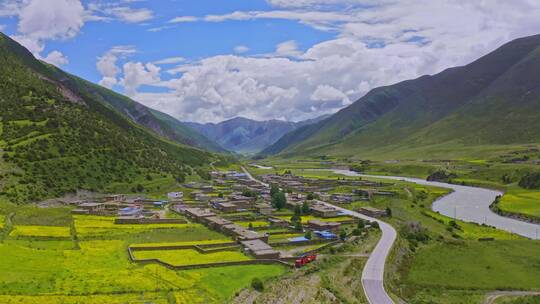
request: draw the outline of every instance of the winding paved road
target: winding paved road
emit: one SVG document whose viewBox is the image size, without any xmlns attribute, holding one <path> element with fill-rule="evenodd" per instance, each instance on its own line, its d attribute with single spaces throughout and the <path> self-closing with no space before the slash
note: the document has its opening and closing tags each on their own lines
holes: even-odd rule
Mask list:
<svg viewBox="0 0 540 304">
<path fill-rule="evenodd" d="M 344 175 L 353 176 L 367 177 L 405 181 L 422 185 L 439 187 L 453 190 L 453 192 L 441 198 L 433 203 L 432 209 L 446 216 L 468 222 L 472 222 L 480 224 L 485 224 L 532 239 L 540 239 L 540 225 L 525 222 L 506 217 L 501 216 L 492 212 L 489 207 L 498 195 L 503 195 L 498 191 L 481 188 L 428 181 L 416 178 L 389 176 L 378 176 L 359 174 L 355 172 L 347 170 L 340 170 L 334 169 L 333 172 Z"/>
</svg>

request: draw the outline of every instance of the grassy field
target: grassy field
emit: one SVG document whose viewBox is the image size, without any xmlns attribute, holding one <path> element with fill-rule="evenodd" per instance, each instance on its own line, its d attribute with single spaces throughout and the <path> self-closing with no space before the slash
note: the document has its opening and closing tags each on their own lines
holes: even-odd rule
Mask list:
<svg viewBox="0 0 540 304">
<path fill-rule="evenodd" d="M 6 304 L 18 304 L 22 303 L 29 304 L 41 304 L 45 303 L 50 304 L 100 304 L 104 303 L 113 304 L 138 303 L 169 304 L 167 293 L 163 292 L 164 293 L 150 293 L 142 294 L 134 293 L 130 294 L 108 295 L 95 295 L 73 296 L 54 295 L 52 296 L 12 296 L 0 295 L 0 302 Z"/>
<path fill-rule="evenodd" d="M 162 250 L 140 251 L 134 251 L 133 253 L 135 258 L 143 260 L 146 259 L 158 259 L 166 263 L 176 266 L 181 266 L 197 264 L 205 264 L 223 262 L 243 261 L 252 259 L 238 251 L 224 251 L 209 253 L 200 253 L 193 249 L 183 249 L 181 250 Z"/>
<path fill-rule="evenodd" d="M 238 221 L 234 223 L 244 227 L 249 227 L 250 225 L 251 224 L 253 228 L 262 227 L 267 227 L 269 224 L 269 222 L 265 221 Z"/>
<path fill-rule="evenodd" d="M 418 285 L 425 287 L 441 287 L 455 289 L 481 289 L 490 290 L 505 289 L 509 290 L 520 289 L 540 289 L 540 255 L 540 243 L 525 240 L 519 241 L 509 241 L 477 242 L 470 241 L 466 242 L 444 243 L 434 244 L 421 249 L 413 261 L 406 279 L 407 284 Z"/>
<path fill-rule="evenodd" d="M 9 235 L 11 237 L 40 237 L 63 238 L 70 238 L 70 227 L 45 226 L 33 226 L 15 225 Z"/>
<path fill-rule="evenodd" d="M 497 304 L 540 304 L 540 296 L 523 296 L 519 297 L 502 297 L 494 302 Z"/>
<path fill-rule="evenodd" d="M 483 238 L 492 238 L 500 240 L 525 239 L 518 235 L 512 234 L 506 231 L 495 229 L 491 227 L 479 225 L 474 223 L 464 222 L 459 220 L 455 220 L 432 211 L 426 211 L 425 213 L 431 217 L 438 220 L 443 222 L 443 224 L 450 225 L 451 220 L 455 222 L 459 228 L 452 230 L 463 239 L 476 240 Z"/>
<path fill-rule="evenodd" d="M 172 242 L 148 243 L 130 244 L 130 247 L 153 247 L 172 246 L 176 246 L 197 245 L 203 245 L 214 244 L 227 243 L 232 242 L 232 240 L 223 238 L 223 239 L 200 240 L 194 241 Z"/>
<path fill-rule="evenodd" d="M 208 229 L 204 226 L 199 224 L 146 224 L 148 225 L 129 224 L 115 225 L 113 217 L 95 216 L 78 216 L 74 216 L 75 228 L 80 239 L 126 239 L 133 243 L 156 242 L 167 242 L 188 241 L 218 239 L 223 239 L 223 235 Z"/>
<path fill-rule="evenodd" d="M 527 190 L 514 185 L 508 188 L 507 192 L 503 196 L 499 205 L 499 208 L 503 211 L 522 214 L 535 218 L 540 219 L 540 190 Z"/>
</svg>

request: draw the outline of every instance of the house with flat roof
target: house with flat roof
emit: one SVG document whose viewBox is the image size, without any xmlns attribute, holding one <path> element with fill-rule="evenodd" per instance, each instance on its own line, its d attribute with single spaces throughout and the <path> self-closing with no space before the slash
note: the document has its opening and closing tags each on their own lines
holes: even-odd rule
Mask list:
<svg viewBox="0 0 540 304">
<path fill-rule="evenodd" d="M 272 214 L 273 210 L 274 210 L 270 204 L 262 203 L 254 205 L 257 212 L 263 215 L 268 215 Z"/>
<path fill-rule="evenodd" d="M 360 207 L 358 210 L 358 212 L 368 216 L 377 218 L 379 217 L 383 217 L 387 215 L 387 212 L 384 210 L 379 209 L 371 207 Z"/>
<path fill-rule="evenodd" d="M 236 211 L 240 208 L 235 204 L 230 202 L 216 202 L 218 203 L 213 203 L 212 206 L 222 212 L 227 213 L 231 213 L 238 212 Z"/>
<path fill-rule="evenodd" d="M 340 203 L 351 203 L 353 200 L 353 196 L 352 194 L 336 193 L 331 195 L 331 199 L 333 202 Z"/>
<path fill-rule="evenodd" d="M 289 222 L 283 219 L 275 217 L 270 217 L 267 219 L 269 223 L 269 226 L 273 228 L 278 227 L 287 227 L 290 225 Z"/>
<path fill-rule="evenodd" d="M 339 210 L 336 209 L 332 207 L 327 206 L 323 204 L 319 204 L 315 203 L 310 206 L 310 211 L 311 211 L 313 215 L 325 218 L 331 217 L 335 217 L 339 215 Z"/>
<path fill-rule="evenodd" d="M 115 195 L 110 195 L 105 197 L 105 200 L 108 201 L 121 202 L 126 201 L 126 196 L 122 194 L 117 194 Z"/>
<path fill-rule="evenodd" d="M 227 234 L 231 235 L 232 236 L 238 241 L 252 240 L 259 239 L 264 242 L 268 242 L 268 236 L 267 234 L 259 233 L 250 230 L 242 226 L 235 224 L 231 224 L 229 225 L 223 226 L 223 231 Z"/>
<path fill-rule="evenodd" d="M 244 248 L 244 252 L 251 254 L 257 259 L 277 259 L 280 257 L 280 253 L 272 248 L 271 246 L 264 242 L 258 239 L 254 240 L 242 241 L 241 243 Z"/>
<path fill-rule="evenodd" d="M 185 215 L 194 220 L 198 222 L 203 222 L 203 220 L 202 219 L 206 217 L 215 216 L 216 214 L 209 209 L 197 208 L 184 208 L 182 209 L 181 209 Z"/>
<path fill-rule="evenodd" d="M 307 224 L 309 229 L 313 231 L 322 231 L 326 230 L 331 231 L 339 231 L 339 229 L 341 225 L 341 223 L 337 222 L 326 222 L 316 219 L 312 220 L 308 220 Z"/>
<path fill-rule="evenodd" d="M 122 217 L 131 216 L 129 217 L 141 216 L 143 212 L 143 207 L 138 205 L 133 205 L 135 206 L 130 206 L 122 208 L 118 210 L 118 215 Z"/>
<path fill-rule="evenodd" d="M 229 225 L 233 224 L 232 222 L 228 220 L 218 216 L 209 216 L 211 217 L 207 217 L 203 218 L 203 220 L 207 226 L 211 229 L 218 231 L 223 231 L 223 227 Z"/>
<path fill-rule="evenodd" d="M 173 202 L 180 201 L 183 199 L 183 192 L 179 191 L 177 192 L 169 192 L 167 195 L 168 199 Z"/>
</svg>

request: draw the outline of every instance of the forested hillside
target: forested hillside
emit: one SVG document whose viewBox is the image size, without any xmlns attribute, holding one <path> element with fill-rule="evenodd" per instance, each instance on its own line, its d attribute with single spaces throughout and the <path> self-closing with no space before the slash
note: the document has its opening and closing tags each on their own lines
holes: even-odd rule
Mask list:
<svg viewBox="0 0 540 304">
<path fill-rule="evenodd" d="M 195 167 L 206 166 L 217 157 L 213 154 L 166 140 L 137 125 L 123 115 L 102 103 L 90 92 L 66 74 L 37 60 L 24 48 L 6 36 L 0 34 L 0 196 L 17 203 L 24 203 L 57 196 L 80 189 L 102 190 L 112 183 L 126 183 L 151 173 L 170 174 L 180 181 Z"/>
</svg>

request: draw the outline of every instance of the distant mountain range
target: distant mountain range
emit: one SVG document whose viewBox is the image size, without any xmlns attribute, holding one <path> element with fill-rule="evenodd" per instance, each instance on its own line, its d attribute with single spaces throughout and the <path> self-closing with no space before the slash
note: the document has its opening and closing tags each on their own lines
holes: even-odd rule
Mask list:
<svg viewBox="0 0 540 304">
<path fill-rule="evenodd" d="M 96 191 L 106 191 L 112 186 L 128 193 L 135 182 L 151 179 L 153 174 L 165 179 L 181 181 L 188 175 L 222 158 L 218 155 L 186 145 L 223 150 L 201 135 L 164 114 L 149 109 L 123 96 L 69 74 L 53 66 L 35 59 L 29 51 L 7 36 L 0 33 L 0 197 L 16 203 L 25 203 L 58 196 L 81 189 Z M 144 190 L 139 186 L 137 191 Z"/>
<path fill-rule="evenodd" d="M 327 115 L 316 118 L 299 122 L 292 122 L 277 120 L 257 121 L 241 117 L 235 118 L 218 123 L 211 123 L 203 124 L 192 122 L 185 122 L 186 125 L 201 133 L 209 139 L 214 141 L 222 147 L 227 150 L 243 154 L 252 154 L 257 153 L 276 142 L 285 134 L 298 128 L 318 122 L 330 115 Z"/>
<path fill-rule="evenodd" d="M 358 158 L 400 158 L 477 156 L 481 153 L 488 153 L 540 142 L 540 34 L 515 40 L 465 66 L 451 68 L 432 76 L 425 76 L 374 89 L 357 101 L 328 118 L 317 123 L 299 128 L 285 135 L 275 143 L 261 152 L 266 155 L 278 154 L 283 157 L 299 155 L 333 155 L 354 156 Z"/>
</svg>

